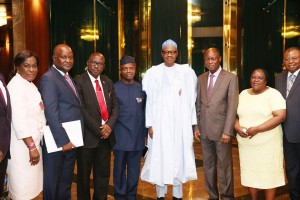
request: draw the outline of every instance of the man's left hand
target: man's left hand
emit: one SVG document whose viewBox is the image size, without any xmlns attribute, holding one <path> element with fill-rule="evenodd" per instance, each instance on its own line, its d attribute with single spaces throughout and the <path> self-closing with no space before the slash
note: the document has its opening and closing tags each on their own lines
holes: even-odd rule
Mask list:
<svg viewBox="0 0 300 200">
<path fill-rule="evenodd" d="M 0 151 L 0 164 L 4 158 L 4 156 L 1 150 Z"/>
<path fill-rule="evenodd" d="M 111 133 L 112 131 L 112 129 L 106 124 L 105 124 L 101 126 L 100 129 L 101 138 L 103 139 L 107 139 Z"/>
<path fill-rule="evenodd" d="M 223 133 L 221 137 L 221 142 L 225 144 L 229 142 L 230 142 L 231 138 L 232 137 Z"/>
</svg>

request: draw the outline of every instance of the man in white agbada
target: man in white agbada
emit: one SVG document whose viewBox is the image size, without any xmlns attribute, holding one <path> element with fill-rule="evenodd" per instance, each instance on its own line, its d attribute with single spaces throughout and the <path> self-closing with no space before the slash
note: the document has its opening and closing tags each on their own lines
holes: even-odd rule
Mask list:
<svg viewBox="0 0 300 200">
<path fill-rule="evenodd" d="M 174 63 L 178 54 L 177 49 L 177 44 L 173 41 L 169 39 L 162 44 L 162 50 L 161 54 L 163 58 L 164 62 L 159 65 L 151 67 L 146 73 L 143 79 L 143 90 L 147 93 L 146 112 L 146 125 L 149 129 L 148 146 L 149 148 L 145 163 L 141 173 L 141 179 L 151 183 L 156 184 L 156 190 L 158 199 L 163 199 L 167 191 L 167 185 L 173 185 L 173 199 L 182 199 L 182 184 L 188 181 L 197 179 L 197 177 L 193 147 L 193 133 L 192 126 L 197 124 L 195 108 L 197 80 L 196 73 L 187 64 L 181 65 Z"/>
</svg>

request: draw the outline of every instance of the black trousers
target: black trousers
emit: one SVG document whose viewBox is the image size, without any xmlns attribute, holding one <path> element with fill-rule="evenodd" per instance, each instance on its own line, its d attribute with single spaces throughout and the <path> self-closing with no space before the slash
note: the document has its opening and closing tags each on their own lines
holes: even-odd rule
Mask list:
<svg viewBox="0 0 300 200">
<path fill-rule="evenodd" d="M 299 200 L 300 198 L 300 143 L 292 143 L 288 142 L 285 135 L 284 134 L 283 139 L 284 155 L 286 167 L 286 173 L 288 181 L 289 192 L 291 200 Z"/>
<path fill-rule="evenodd" d="M 94 189 L 93 200 L 105 200 L 107 199 L 109 183 L 110 172 L 111 150 L 111 146 L 108 140 L 104 140 L 100 142 L 96 148 L 86 148 L 82 147 L 78 149 L 77 160 L 77 194 L 78 200 L 90 200 L 90 178 L 91 170 L 93 167 L 93 183 Z"/>
<path fill-rule="evenodd" d="M 2 161 L 0 164 L 0 197 L 2 196 L 3 190 L 3 185 L 6 172 L 8 161 L 8 157 L 6 156 Z"/>
</svg>

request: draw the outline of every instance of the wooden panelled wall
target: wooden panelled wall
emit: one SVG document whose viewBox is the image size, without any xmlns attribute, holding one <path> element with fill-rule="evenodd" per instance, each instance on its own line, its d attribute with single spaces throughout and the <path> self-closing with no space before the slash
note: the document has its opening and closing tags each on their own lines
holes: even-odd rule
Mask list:
<svg viewBox="0 0 300 200">
<path fill-rule="evenodd" d="M 36 53 L 40 57 L 40 62 L 38 76 L 34 82 L 37 82 L 41 75 L 47 71 L 52 62 L 51 61 L 50 42 L 49 23 L 48 19 L 49 14 L 48 9 L 47 0 L 25 0 L 24 6 L 25 26 L 25 41 L 26 49 L 30 50 Z"/>
</svg>

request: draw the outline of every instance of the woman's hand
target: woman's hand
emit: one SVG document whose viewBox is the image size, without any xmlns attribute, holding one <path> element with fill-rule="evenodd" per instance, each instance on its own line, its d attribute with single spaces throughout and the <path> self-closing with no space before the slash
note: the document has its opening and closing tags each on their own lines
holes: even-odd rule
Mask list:
<svg viewBox="0 0 300 200">
<path fill-rule="evenodd" d="M 248 134 L 249 138 L 250 139 L 255 136 L 255 135 L 259 133 L 259 129 L 256 127 L 251 127 L 247 129 L 246 133 Z"/>
<path fill-rule="evenodd" d="M 33 166 L 39 163 L 40 159 L 40 155 L 38 149 L 35 147 L 31 149 L 29 149 L 29 153 L 30 159 L 29 161 L 31 164 Z"/>
<path fill-rule="evenodd" d="M 237 132 L 241 137 L 245 138 L 249 136 L 247 133 L 247 128 L 245 127 L 240 127 L 236 130 Z"/>
</svg>

